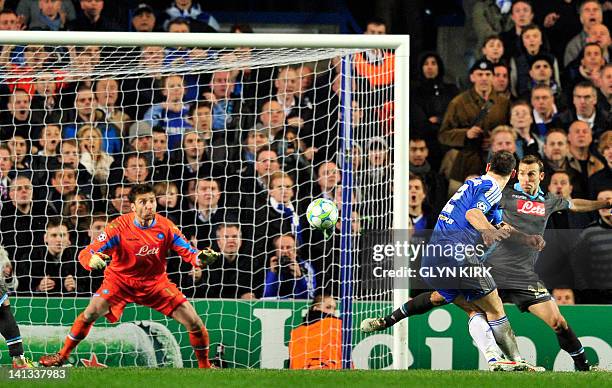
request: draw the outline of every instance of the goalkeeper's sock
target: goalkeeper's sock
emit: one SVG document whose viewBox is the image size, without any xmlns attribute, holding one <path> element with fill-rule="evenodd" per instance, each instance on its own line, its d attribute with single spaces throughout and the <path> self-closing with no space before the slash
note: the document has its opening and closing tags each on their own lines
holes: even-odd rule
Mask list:
<svg viewBox="0 0 612 388">
<path fill-rule="evenodd" d="M 496 342 L 507 358 L 513 361 L 521 361 L 522 359 L 519 351 L 514 332 L 513 331 L 508 320 L 507 315 L 497 320 L 493 320 L 488 322 Z"/>
<path fill-rule="evenodd" d="M 468 324 L 469 332 L 477 347 L 484 356 L 488 363 L 501 360 L 503 358 L 503 354 L 496 342 L 491 328 L 488 323 L 484 314 L 480 313 L 474 315 L 469 319 Z"/>
<path fill-rule="evenodd" d="M 589 363 L 586 357 L 583 346 L 569 325 L 568 325 L 567 329 L 562 329 L 556 332 L 557 337 L 560 348 L 566 351 L 572 358 L 574 362 L 576 370 L 583 371 L 588 371 L 590 368 Z"/>
<path fill-rule="evenodd" d="M 194 331 L 190 331 L 189 334 L 190 343 L 194 350 L 194 352 L 198 361 L 198 368 L 211 368 L 210 362 L 208 357 L 209 353 L 209 336 L 206 328 L 203 326 L 199 329 Z"/>
<path fill-rule="evenodd" d="M 10 305 L 0 305 L 0 334 L 5 338 L 9 351 L 9 355 L 12 357 L 18 357 L 24 354 L 23 346 L 19 328 L 10 309 Z"/>
<path fill-rule="evenodd" d="M 81 313 L 75 320 L 71 329 L 69 333 L 66 338 L 63 348 L 60 350 L 59 354 L 63 357 L 67 359 L 73 350 L 88 334 L 94 322 L 86 322 L 84 319 L 84 313 Z"/>
<path fill-rule="evenodd" d="M 432 292 L 423 292 L 402 305 L 402 306 L 383 318 L 385 322 L 385 327 L 390 327 L 403 319 L 413 315 L 418 315 L 426 313 L 435 307 L 431 301 Z"/>
</svg>

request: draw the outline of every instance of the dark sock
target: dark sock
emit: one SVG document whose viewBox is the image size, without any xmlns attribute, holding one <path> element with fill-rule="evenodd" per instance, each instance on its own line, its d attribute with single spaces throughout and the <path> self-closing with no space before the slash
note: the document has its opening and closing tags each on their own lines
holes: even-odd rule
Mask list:
<svg viewBox="0 0 612 388">
<path fill-rule="evenodd" d="M 423 292 L 407 302 L 390 314 L 384 317 L 385 325 L 386 327 L 390 327 L 401 320 L 410 316 L 423 314 L 429 311 L 435 307 L 430 300 L 432 292 Z"/>
<path fill-rule="evenodd" d="M 6 306 L 0 305 L 0 334 L 5 338 L 9 351 L 9 355 L 12 357 L 20 356 L 24 354 L 23 346 L 19 328 L 10 309 L 10 306 Z"/>
<path fill-rule="evenodd" d="M 581 344 L 573 330 L 568 325 L 568 329 L 562 329 L 556 333 L 558 341 L 560 348 L 566 351 L 571 356 L 574 361 L 575 367 L 578 370 L 584 371 L 589 370 L 589 364 L 585 354 L 584 349 Z"/>
</svg>

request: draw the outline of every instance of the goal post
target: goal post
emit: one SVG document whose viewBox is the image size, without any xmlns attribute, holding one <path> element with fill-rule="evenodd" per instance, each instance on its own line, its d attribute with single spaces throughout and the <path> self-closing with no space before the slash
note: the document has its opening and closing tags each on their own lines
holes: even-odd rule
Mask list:
<svg viewBox="0 0 612 388">
<path fill-rule="evenodd" d="M 385 103 L 391 103 L 391 112 L 385 120 L 393 121 L 387 134 L 390 141 L 386 148 L 392 152 L 390 182 L 393 190 L 384 198 L 392 225 L 387 225 L 375 216 L 370 217 L 370 224 L 379 228 L 390 227 L 398 233 L 395 237 L 403 236 L 409 225 L 408 153 L 409 149 L 409 37 L 404 35 L 367 35 L 237 34 L 84 32 L 0 31 L 0 46 L 13 45 L 40 45 L 54 47 L 75 47 L 98 46 L 108 49 L 109 55 L 101 65 L 71 71 L 65 65 L 71 49 L 64 53 L 66 57 L 27 75 L 30 83 L 34 83 L 41 77 L 55 71 L 64 71 L 63 76 L 96 80 L 109 77 L 127 79 L 136 74 L 146 74 L 150 70 L 137 54 L 137 47 L 155 46 L 181 48 L 202 48 L 208 50 L 206 55 L 182 58 L 173 66 L 154 69 L 165 75 L 178 74 L 197 78 L 202 74 L 247 68 L 276 69 L 286 66 L 299 66 L 307 62 L 319 63 L 341 57 L 339 105 L 335 107 L 327 100 L 320 106 L 314 103 L 315 109 L 328 109 L 323 126 L 329 128 L 328 143 L 338 148 L 329 152 L 334 153 L 340 170 L 341 204 L 338 246 L 333 247 L 339 251 L 339 279 L 331 279 L 339 284 L 339 292 L 342 327 L 342 368 L 350 368 L 354 365 L 352 355 L 355 338 L 354 331 L 363 315 L 357 315 L 352 306 L 357 302 L 392 300 L 393 308 L 399 308 L 408 298 L 407 282 L 391 285 L 392 296 L 380 294 L 364 295 L 360 290 L 358 253 L 360 241 L 352 230 L 353 212 L 382 204 L 369 198 L 371 187 L 368 180 L 353 179 L 354 148 L 356 143 L 368 148 L 383 131 L 381 121 L 371 121 L 368 126 L 355 130 L 352 116 L 354 96 L 365 106 L 363 115 L 373 115 L 373 109 L 384 110 Z M 391 87 L 378 95 L 364 92 L 361 82 L 354 73 L 355 55 L 369 50 L 392 50 L 394 54 L 394 79 Z M 393 369 L 408 369 L 408 319 L 393 326 Z M 232 190 L 240 202 L 224 204 L 229 209 L 240 212 L 243 201 L 249 200 L 243 189 L 244 182 L 227 172 L 231 163 L 226 159 L 221 170 L 226 172 L 221 190 Z M 253 212 L 245 215 L 241 213 L 236 221 L 246 226 L 242 233 L 249 236 L 251 253 L 257 253 L 258 245 L 258 232 L 258 214 Z M 316 185 L 314 167 L 310 166 L 308 171 L 313 177 L 305 181 L 295 182 L 293 189 L 297 193 L 303 184 Z M 321 96 L 324 90 L 333 90 L 331 77 L 329 82 L 318 89 L 316 84 L 312 87 L 315 100 Z M 249 124 L 254 126 L 260 112 L 241 113 L 237 120 L 252 118 Z M 9 83 L 24 76 L 5 73 L 0 78 L 0 83 Z M 232 50 L 245 47 L 255 51 L 243 55 L 237 50 L 233 56 L 221 55 Z M 192 86 L 200 91 L 191 103 L 196 104 L 203 90 L 197 80 Z M 128 139 L 121 137 L 129 131 L 130 121 L 119 135 L 121 144 Z M 334 120 L 338 120 L 338 139 L 333 138 Z M 354 204 L 354 193 L 358 189 L 364 193 Z M 187 185 L 189 179 L 183 176 L 177 186 Z M 114 186 L 104 183 L 103 191 L 114 190 Z M 132 154 L 119 151 L 116 160 Z M 291 230 L 297 236 L 300 226 L 292 225 Z M 42 240 L 32 241 L 32 249 L 37 248 Z M 140 106 L 124 106 L 139 113 Z M 140 89 L 128 91 L 140 98 Z M 242 87 L 252 86 L 259 93 L 257 84 L 250 85 L 245 82 Z M 240 133 L 236 152 L 241 152 Z M 316 273 L 317 278 L 327 279 L 325 274 Z M 375 310 L 368 313 L 379 314 L 389 311 Z M 274 244 L 270 238 L 265 249 Z M 272 95 L 266 94 L 263 98 L 271 99 Z M 232 186 L 233 177 L 239 182 Z M 36 298 L 43 294 L 30 293 Z M 268 259 L 273 253 L 266 250 Z M 315 75 L 319 75 L 319 70 L 315 67 Z M 265 79 L 272 84 L 274 79 Z M 252 128 L 238 128 L 245 131 Z"/>
</svg>

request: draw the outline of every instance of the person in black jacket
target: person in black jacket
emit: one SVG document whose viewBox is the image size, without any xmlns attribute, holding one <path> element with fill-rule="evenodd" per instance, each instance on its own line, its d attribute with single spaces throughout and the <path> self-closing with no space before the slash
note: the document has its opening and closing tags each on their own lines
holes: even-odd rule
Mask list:
<svg viewBox="0 0 612 388">
<path fill-rule="evenodd" d="M 431 166 L 428 160 L 429 150 L 427 142 L 418 134 L 413 134 L 410 139 L 409 144 L 409 159 L 410 163 L 409 168 L 410 173 L 420 176 L 423 180 L 427 189 L 426 195 L 427 201 L 431 206 L 432 213 L 438 214 L 448 199 L 447 193 L 448 191 L 448 182 L 444 176 L 436 172 Z"/>
</svg>

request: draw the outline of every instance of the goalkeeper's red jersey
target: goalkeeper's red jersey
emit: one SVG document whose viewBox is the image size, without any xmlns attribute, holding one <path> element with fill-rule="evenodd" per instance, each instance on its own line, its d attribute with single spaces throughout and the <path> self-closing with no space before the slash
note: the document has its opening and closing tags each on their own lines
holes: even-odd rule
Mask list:
<svg viewBox="0 0 612 388">
<path fill-rule="evenodd" d="M 80 252 L 79 261 L 87 270 L 91 270 L 88 264 L 93 253 L 102 252 L 112 257 L 111 261 L 104 273 L 105 277 L 110 280 L 120 280 L 125 286 L 138 287 L 153 284 L 162 279 L 167 278 L 166 269 L 166 259 L 168 250 L 173 249 L 184 261 L 195 264 L 198 252 L 186 239 L 176 226 L 169 219 L 157 214 L 149 227 L 142 227 L 135 218 L 135 213 L 129 213 L 121 216 L 112 221 L 96 239 Z"/>
</svg>

